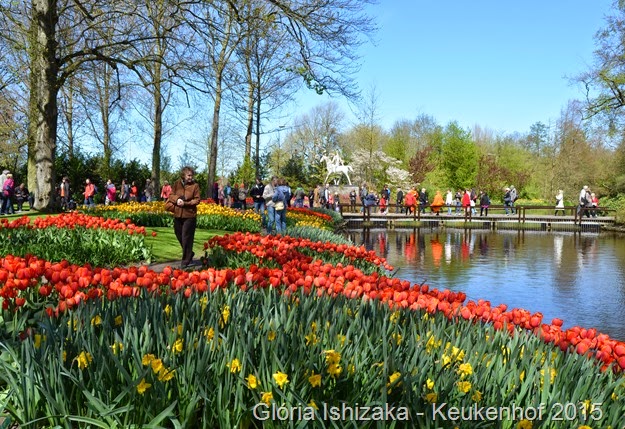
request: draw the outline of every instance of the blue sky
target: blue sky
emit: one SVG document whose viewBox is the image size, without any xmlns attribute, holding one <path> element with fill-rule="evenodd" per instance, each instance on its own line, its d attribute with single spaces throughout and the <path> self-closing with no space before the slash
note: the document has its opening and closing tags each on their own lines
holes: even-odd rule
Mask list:
<svg viewBox="0 0 625 429">
<path fill-rule="evenodd" d="M 379 24 L 376 46 L 368 44 L 361 49 L 362 67 L 357 76 L 359 85 L 365 92 L 374 86 L 380 102 L 380 123 L 387 131 L 398 119 L 413 119 L 420 114 L 432 115 L 442 126 L 455 119 L 461 126 L 472 128 L 475 124 L 501 133 L 527 132 L 533 123 L 540 121 L 546 124 L 557 119 L 570 99 L 584 99 L 582 88 L 570 82 L 567 77 L 573 77 L 586 70 L 593 61 L 594 35 L 605 24 L 604 17 L 611 12 L 611 0 L 541 0 L 508 1 L 480 0 L 472 1 L 450 0 L 383 0 L 371 9 Z M 331 98 L 307 92 L 298 97 L 298 112 L 304 113 Z M 339 103 L 350 119 L 349 108 L 343 100 L 333 99 Z"/>
</svg>

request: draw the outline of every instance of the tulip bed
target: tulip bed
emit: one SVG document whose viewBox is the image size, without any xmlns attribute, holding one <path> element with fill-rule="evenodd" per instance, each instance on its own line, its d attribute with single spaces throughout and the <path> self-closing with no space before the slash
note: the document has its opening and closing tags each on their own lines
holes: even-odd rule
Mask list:
<svg viewBox="0 0 625 429">
<path fill-rule="evenodd" d="M 0 219 L 0 255 L 24 256 L 28 254 L 34 254 L 46 260 L 60 260 L 64 259 L 77 264 L 84 264 L 88 263 L 99 266 L 124 264 L 141 261 L 150 261 L 153 252 L 145 243 L 146 228 L 134 224 L 129 220 L 107 219 L 76 213 L 69 213 L 56 216 L 34 218 L 31 224 L 31 218 L 24 216 L 11 221 L 7 219 Z"/>
<path fill-rule="evenodd" d="M 105 268 L 10 255 L 0 260 L 0 295 L 4 328 L 0 353 L 0 401 L 8 418 L 22 425 L 73 427 L 283 427 L 285 422 L 278 420 L 259 421 L 269 404 L 286 405 L 315 418 L 314 422 L 290 422 L 293 426 L 364 427 L 371 422 L 328 419 L 327 407 L 391 404 L 397 418 L 405 406 L 411 421 L 385 421 L 388 427 L 575 427 L 621 427 L 625 408 L 625 344 L 589 329 L 563 329 L 561 320 L 543 323 L 541 314 L 466 300 L 465 294 L 415 285 L 386 275 L 390 268 L 383 259 L 362 248 L 301 238 L 236 233 L 211 239 L 205 246 L 212 267 L 193 272 L 167 269 L 157 273 L 145 267 Z M 496 421 L 468 422 L 444 420 L 432 411 L 445 402 L 448 407 L 497 407 L 544 408 L 541 420 L 528 415 Z"/>
<path fill-rule="evenodd" d="M 245 210 L 240 210 L 222 206 L 211 202 L 201 202 L 198 207 L 197 227 L 203 229 L 215 229 L 231 231 L 254 232 L 259 232 L 261 227 L 261 217 L 251 209 Z M 150 227 L 173 226 L 173 215 L 165 210 L 164 203 L 160 202 L 140 203 L 134 202 L 90 208 L 83 207 L 82 211 L 91 215 L 122 220 L 129 219 L 135 224 Z M 313 210 L 301 208 L 289 208 L 287 216 L 287 227 L 311 227 L 324 230 L 331 230 L 336 220 L 330 215 L 319 210 Z"/>
</svg>

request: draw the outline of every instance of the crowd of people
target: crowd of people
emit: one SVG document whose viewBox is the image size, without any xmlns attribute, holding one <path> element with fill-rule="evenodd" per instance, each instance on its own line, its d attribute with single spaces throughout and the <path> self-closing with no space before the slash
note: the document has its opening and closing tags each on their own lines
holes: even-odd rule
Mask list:
<svg viewBox="0 0 625 429">
<path fill-rule="evenodd" d="M 0 176 L 0 183 L 2 186 L 2 190 L 0 193 L 0 215 L 10 215 L 24 211 L 30 210 L 33 206 L 34 201 L 32 196 L 24 183 L 20 183 L 17 187 L 15 184 L 16 183 L 11 172 L 5 169 Z M 29 208 L 25 210 L 24 205 L 27 201 Z M 17 203 L 17 209 L 15 206 Z"/>
<path fill-rule="evenodd" d="M 405 192 L 398 186 L 395 196 L 395 213 L 411 214 L 417 212 L 425 213 L 428 207 L 432 213 L 439 215 L 447 208 L 447 215 L 468 215 L 477 216 L 478 207 L 480 217 L 488 216 L 490 206 L 492 205 L 491 199 L 486 190 L 477 192 L 474 188 L 460 189 L 454 192 L 448 188 L 443 198 L 441 191 L 437 190 L 431 203 L 426 188 L 419 189 L 413 188 Z M 391 201 L 391 191 L 386 184 L 379 193 L 372 192 L 364 182 L 360 189 L 359 197 L 362 211 L 367 207 L 375 207 L 381 214 L 389 213 L 389 201 Z M 599 200 L 595 193 L 590 190 L 588 186 L 584 186 L 580 193 L 577 209 L 577 216 L 596 217 L 598 214 Z M 511 185 L 504 188 L 501 199 L 505 215 L 513 215 L 517 213 L 515 204 L 519 197 L 518 190 Z M 565 215 L 564 196 L 563 190 L 558 190 L 555 199 L 555 210 L 554 215 Z M 350 207 L 352 211 L 356 211 L 356 195 L 354 190 L 350 192 Z"/>
</svg>

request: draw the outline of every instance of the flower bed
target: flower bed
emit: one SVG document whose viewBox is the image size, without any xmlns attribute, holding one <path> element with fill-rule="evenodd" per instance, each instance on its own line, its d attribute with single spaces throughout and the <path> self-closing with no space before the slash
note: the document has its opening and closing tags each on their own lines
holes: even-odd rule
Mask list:
<svg viewBox="0 0 625 429">
<path fill-rule="evenodd" d="M 426 428 L 459 426 L 459 422 L 441 418 L 449 407 L 515 407 L 544 413 L 540 419 L 524 414 L 505 421 L 482 421 L 480 426 L 549 427 L 618 427 L 625 411 L 625 344 L 593 330 L 576 327 L 564 330 L 560 319 L 543 324 L 542 314 L 466 300 L 464 293 L 433 289 L 387 276 L 387 261 L 360 247 L 287 237 L 237 233 L 212 239 L 205 245 L 213 267 L 194 272 L 166 269 L 159 274 L 145 267 L 105 268 L 13 256 L 0 259 L 0 294 L 3 326 L 0 393 L 6 395 L 8 413 L 22 425 L 44 417 L 52 424 L 99 423 L 99 427 L 146 425 L 201 427 L 261 426 L 281 428 L 283 421 L 261 421 L 272 405 L 298 408 L 318 422 L 331 426 L 327 413 L 332 407 L 387 406 L 395 408 L 395 418 L 406 409 L 411 423 L 399 421 L 397 425 Z"/>
<path fill-rule="evenodd" d="M 151 259 L 152 253 L 145 243 L 146 228 L 134 224 L 129 220 L 108 219 L 76 213 L 37 218 L 31 223 L 31 219 L 25 216 L 9 222 L 6 218 L 0 220 L 0 255 L 22 255 L 33 254 L 50 261 L 56 261 L 64 259 L 77 264 L 89 263 L 101 266 L 125 264 L 130 262 L 147 261 Z"/>
</svg>

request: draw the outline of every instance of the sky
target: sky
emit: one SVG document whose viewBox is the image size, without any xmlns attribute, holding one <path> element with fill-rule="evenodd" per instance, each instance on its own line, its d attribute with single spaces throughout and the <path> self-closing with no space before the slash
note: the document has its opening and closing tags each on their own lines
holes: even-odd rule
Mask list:
<svg viewBox="0 0 625 429">
<path fill-rule="evenodd" d="M 584 99 L 583 88 L 569 80 L 591 67 L 595 47 L 594 34 L 605 25 L 604 17 L 611 12 L 611 0 L 525 0 L 521 1 L 483 0 L 380 0 L 379 4 L 370 8 L 379 25 L 375 45 L 368 44 L 359 51 L 362 56 L 362 68 L 356 76 L 360 89 L 367 95 L 374 87 L 379 99 L 380 124 L 387 130 L 399 119 L 413 119 L 422 114 L 432 116 L 441 126 L 456 120 L 461 127 L 470 128 L 476 125 L 501 133 L 527 133 L 531 125 L 539 121 L 547 124 L 556 120 L 570 99 Z M 317 96 L 309 91 L 299 95 L 296 112 L 307 113 L 313 107 L 331 99 L 339 103 L 350 119 L 350 108 L 343 100 Z"/>
</svg>

